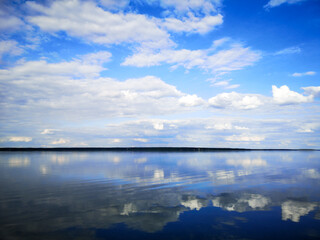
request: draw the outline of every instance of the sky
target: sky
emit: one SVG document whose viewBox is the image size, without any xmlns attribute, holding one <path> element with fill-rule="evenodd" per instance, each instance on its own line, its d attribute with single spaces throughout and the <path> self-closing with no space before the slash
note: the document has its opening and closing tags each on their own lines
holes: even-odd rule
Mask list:
<svg viewBox="0 0 320 240">
<path fill-rule="evenodd" d="M 210 147 L 245 148 L 303 148 L 320 149 L 320 0 L 312 0 L 131 0 L 50 0 L 40 1 L 2 0 L 0 6 L 0 147 Z"/>
</svg>

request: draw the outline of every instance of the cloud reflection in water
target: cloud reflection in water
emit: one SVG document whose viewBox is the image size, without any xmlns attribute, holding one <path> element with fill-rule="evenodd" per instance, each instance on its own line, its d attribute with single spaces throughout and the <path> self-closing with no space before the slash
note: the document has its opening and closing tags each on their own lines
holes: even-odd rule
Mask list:
<svg viewBox="0 0 320 240">
<path fill-rule="evenodd" d="M 186 213 L 193 211 L 194 216 L 201 212 L 222 210 L 225 217 L 229 216 L 229 212 L 245 214 L 251 212 L 274 212 L 275 219 L 298 223 L 304 217 L 310 216 L 319 220 L 320 185 L 318 176 L 320 167 L 318 158 L 314 156 L 307 161 L 302 161 L 309 157 L 307 152 L 287 154 L 293 160 L 284 162 L 280 152 L 208 153 L 126 153 L 108 152 L 74 153 L 70 152 L 62 153 L 46 153 L 33 153 L 28 155 L 15 153 L 5 153 L 1 155 L 0 176 L 0 201 L 1 231 L 5 236 L 14 237 L 16 233 L 11 231 L 11 226 L 16 226 L 21 233 L 46 233 L 76 227 L 82 229 L 109 229 L 120 223 L 125 223 L 129 228 L 150 233 L 162 232 L 168 224 L 181 222 Z M 218 224 L 219 220 L 213 214 L 210 218 L 213 224 Z M 274 211 L 274 207 L 281 207 L 281 216 Z M 244 221 L 232 221 L 239 224 Z M 15 167 L 20 165 L 24 168 Z"/>
</svg>

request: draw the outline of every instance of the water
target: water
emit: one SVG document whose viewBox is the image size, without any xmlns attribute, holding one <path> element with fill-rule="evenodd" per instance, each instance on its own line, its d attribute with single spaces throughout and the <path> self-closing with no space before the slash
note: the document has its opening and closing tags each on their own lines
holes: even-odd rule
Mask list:
<svg viewBox="0 0 320 240">
<path fill-rule="evenodd" d="M 243 152 L 181 153 L 113 152 L 0 152 L 0 239 L 184 239 L 320 239 L 320 151 L 249 151 Z"/>
</svg>

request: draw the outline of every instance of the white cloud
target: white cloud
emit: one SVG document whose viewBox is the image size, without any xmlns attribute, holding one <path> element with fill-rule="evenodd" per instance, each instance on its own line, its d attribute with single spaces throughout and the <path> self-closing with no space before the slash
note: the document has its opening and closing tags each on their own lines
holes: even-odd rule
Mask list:
<svg viewBox="0 0 320 240">
<path fill-rule="evenodd" d="M 201 103 L 201 99 L 194 95 L 190 95 L 180 92 L 176 87 L 166 83 L 160 79 L 152 76 L 134 79 L 128 79 L 124 81 L 118 81 L 114 79 L 97 77 L 104 68 L 100 65 L 111 56 L 107 53 L 97 53 L 80 57 L 69 62 L 51 63 L 44 61 L 34 61 L 22 62 L 18 65 L 11 68 L 0 70 L 0 80 L 7 91 L 2 93 L 4 99 L 1 106 L 1 111 L 9 113 L 6 115 L 6 119 L 26 118 L 49 119 L 53 117 L 60 119 L 94 119 L 130 116 L 142 116 L 155 114 L 159 115 L 187 110 Z M 48 135 L 53 129 L 42 130 L 36 130 Z"/>
<path fill-rule="evenodd" d="M 164 129 L 164 125 L 163 122 L 157 121 L 156 120 L 153 124 L 154 129 L 157 130 L 163 130 Z"/>
<path fill-rule="evenodd" d="M 316 74 L 316 72 L 312 71 L 307 71 L 309 72 L 299 73 L 293 73 L 292 76 L 295 77 L 308 76 L 312 76 Z"/>
<path fill-rule="evenodd" d="M 174 12 L 179 15 L 184 15 L 184 14 L 192 12 L 198 14 L 203 13 L 201 14 L 207 15 L 209 14 L 217 11 L 217 8 L 221 6 L 221 0 L 213 0 L 215 1 L 207 0 L 160 0 L 160 3 L 162 7 L 169 8 L 174 8 Z"/>
<path fill-rule="evenodd" d="M 285 220 L 290 220 L 294 222 L 298 222 L 300 221 L 300 217 L 303 216 L 307 215 L 309 212 L 314 210 L 317 205 L 316 203 L 305 202 L 301 201 L 288 200 L 281 204 L 282 214 L 282 220 L 287 221 Z"/>
<path fill-rule="evenodd" d="M 249 130 L 249 128 L 241 126 L 235 126 L 233 127 L 237 130 Z"/>
<path fill-rule="evenodd" d="M 236 92 L 232 92 L 230 93 L 223 93 L 216 95 L 216 96 L 209 99 L 208 102 L 210 106 L 218 108 L 227 108 L 240 109 L 245 110 L 258 108 L 259 106 L 263 105 L 262 97 L 260 95 L 248 94 L 241 94 Z"/>
<path fill-rule="evenodd" d="M 58 77 L 66 76 L 81 77 L 94 77 L 98 76 L 101 71 L 106 70 L 101 66 L 103 62 L 109 61 L 111 54 L 108 52 L 101 52 L 85 55 L 79 58 L 69 62 L 49 63 L 44 60 L 22 62 L 13 67 L 8 70 L 2 69 L 0 71 L 0 78 L 7 78 L 7 80 L 12 80 L 16 81 L 22 78 L 31 80 L 34 79 L 38 79 L 44 77 L 48 77 L 51 79 Z M 27 82 L 24 83 L 27 84 Z"/>
<path fill-rule="evenodd" d="M 274 102 L 281 105 L 296 104 L 311 102 L 313 101 L 313 97 L 312 95 L 306 96 L 290 90 L 288 86 L 284 85 L 279 88 L 273 85 L 272 87 L 273 97 Z"/>
<path fill-rule="evenodd" d="M 244 115 L 235 113 L 219 116 L 219 114 L 215 114 L 207 118 L 201 118 L 202 111 L 193 113 L 196 115 L 185 117 L 186 113 L 180 114 L 169 115 L 170 117 L 175 116 L 173 120 L 166 120 L 162 117 L 158 119 L 153 119 L 147 116 L 138 115 L 139 120 L 131 119 L 132 120 L 114 122 L 115 119 L 107 122 L 103 127 L 96 124 L 98 118 L 100 118 L 99 111 L 90 113 L 95 115 L 96 118 L 91 117 L 89 119 L 82 116 L 72 119 L 74 109 L 70 109 L 61 111 L 61 116 L 56 116 L 57 121 L 62 122 L 60 119 L 69 121 L 62 127 L 60 123 L 55 128 L 60 130 L 58 135 L 38 135 L 44 128 L 35 124 L 30 130 L 34 132 L 33 141 L 33 146 L 38 144 L 50 146 L 51 142 L 59 140 L 59 138 L 70 139 L 70 142 L 62 146 L 79 146 L 83 141 L 89 146 L 104 146 L 107 144 L 125 147 L 130 146 L 139 146 L 143 144 L 150 146 L 187 146 L 212 147 L 213 141 L 216 147 L 232 147 L 251 148 L 255 147 L 264 148 L 274 148 L 274 146 L 284 147 L 281 142 L 288 142 L 285 148 L 309 148 L 306 144 L 313 143 L 319 129 L 307 124 L 320 122 L 318 118 L 310 119 L 306 121 L 296 118 L 296 110 L 289 114 L 283 107 L 281 110 L 282 115 L 279 120 L 275 115 L 274 119 L 267 118 L 264 111 L 261 116 L 257 111 L 248 112 Z M 305 145 L 301 145 L 301 134 L 296 131 L 304 126 L 310 127 L 313 132 L 303 134 L 303 141 Z M 23 118 L 38 121 L 47 122 L 47 120 L 40 116 L 40 118 L 37 111 L 30 116 Z M 225 139 L 228 136 L 240 141 L 229 141 Z M 50 116 L 50 112 L 55 110 L 50 109 L 44 114 Z M 17 131 L 24 127 L 18 128 L 14 125 L 14 130 Z M 3 131 L 2 135 L 11 136 Z M 76 107 L 75 111 L 84 111 Z M 266 137 L 264 141 L 259 141 L 262 137 Z M 70 128 L 69 119 L 73 121 Z M 316 144 L 313 148 L 317 148 L 320 144 Z M 135 139 L 144 139 L 141 141 L 136 141 Z M 102 118 L 104 123 L 106 118 Z M 198 115 L 200 118 L 193 117 Z M 108 107 L 106 103 L 104 107 Z M 98 103 L 99 106 L 103 103 Z"/>
<path fill-rule="evenodd" d="M 6 55 L 17 56 L 22 54 L 24 50 L 20 47 L 19 47 L 17 42 L 13 40 L 3 40 L 5 41 L 0 41 L 0 61 L 3 55 Z"/>
<path fill-rule="evenodd" d="M 305 93 L 312 96 L 317 97 L 319 97 L 320 95 L 320 86 L 312 86 L 308 87 L 302 87 L 303 90 L 305 90 Z"/>
<path fill-rule="evenodd" d="M 44 31 L 52 33 L 56 33 L 60 31 L 64 31 L 74 37 L 80 37 L 99 44 L 104 44 L 137 43 L 146 45 L 153 48 L 160 48 L 173 45 L 172 41 L 169 38 L 169 34 L 158 26 L 154 18 L 149 18 L 143 15 L 132 13 L 113 13 L 105 11 L 97 6 L 91 1 L 67 0 L 65 1 L 55 1 L 49 7 L 33 2 L 26 2 L 27 6 L 32 10 L 37 13 L 27 18 L 29 22 L 38 26 Z M 103 1 L 102 4 L 111 6 L 113 1 Z"/>
<path fill-rule="evenodd" d="M 201 199 L 189 199 L 185 201 L 181 201 L 181 205 L 182 205 L 190 209 L 191 210 L 195 210 L 199 211 L 201 208 L 205 206 L 203 200 L 201 202 Z"/>
<path fill-rule="evenodd" d="M 55 130 L 53 129 L 45 129 L 40 133 L 42 134 L 46 134 L 44 135 L 49 134 L 53 134 Z"/>
<path fill-rule="evenodd" d="M 275 53 L 275 55 L 279 55 L 294 54 L 302 52 L 300 51 L 302 50 L 298 47 L 288 47 L 290 48 L 286 48 Z"/>
<path fill-rule="evenodd" d="M 62 138 L 59 139 L 51 142 L 51 144 L 55 145 L 59 145 L 69 143 L 70 141 L 70 140 Z"/>
<path fill-rule="evenodd" d="M 231 123 L 218 123 L 211 125 L 211 124 L 207 126 L 206 125 L 206 129 L 224 130 L 229 130 L 233 129 L 233 127 Z"/>
<path fill-rule="evenodd" d="M 208 70 L 214 73 L 228 72 L 241 69 L 247 66 L 250 66 L 260 59 L 261 55 L 259 52 L 251 50 L 251 49 L 238 44 L 233 44 L 229 49 L 211 52 L 215 49 L 199 50 L 186 50 L 188 49 L 174 50 L 168 49 L 162 50 L 157 53 L 152 51 L 143 49 L 139 52 L 126 58 L 122 65 L 127 66 L 135 66 L 140 67 L 160 65 L 162 63 L 170 64 L 176 67 L 181 66 L 187 69 L 191 69 L 196 67 L 207 71 Z"/>
<path fill-rule="evenodd" d="M 216 123 L 212 124 L 213 123 L 208 124 L 205 128 L 207 129 L 222 130 L 248 130 L 249 128 L 241 126 L 234 125 L 230 122 L 226 122 L 226 120 L 225 120 L 221 122 L 220 121 L 216 121 Z"/>
<path fill-rule="evenodd" d="M 188 95 L 182 96 L 179 100 L 179 102 L 182 106 L 191 107 L 202 105 L 206 102 L 201 98 L 194 94 L 192 95 Z"/>
<path fill-rule="evenodd" d="M 265 6 L 265 8 L 269 8 L 276 7 L 285 3 L 289 4 L 293 4 L 304 1 L 306 0 L 270 0 Z"/>
<path fill-rule="evenodd" d="M 148 142 L 148 139 L 142 138 L 135 138 L 132 140 L 139 142 L 145 143 Z"/>
<path fill-rule="evenodd" d="M 229 85 L 229 81 L 228 80 L 225 80 L 221 81 L 215 82 L 211 85 L 216 86 L 228 86 Z"/>
<path fill-rule="evenodd" d="M 105 69 L 102 64 L 109 59 L 110 55 L 108 52 L 99 52 L 80 57 L 69 62 L 49 63 L 44 60 L 23 62 L 18 65 L 8 69 L 0 70 L 0 79 L 4 85 L 8 87 L 8 92 L 2 93 L 6 100 L 3 106 L 8 109 L 12 116 L 27 116 L 35 114 L 39 117 L 48 117 L 54 115 L 55 117 L 90 118 L 133 116 L 156 114 L 162 114 L 176 112 L 180 112 L 202 103 L 201 99 L 195 95 L 189 95 L 177 90 L 175 86 L 166 83 L 160 79 L 152 76 L 134 79 L 128 79 L 124 81 L 119 81 L 109 78 L 103 78 L 99 77 L 101 71 Z"/>
<path fill-rule="evenodd" d="M 110 10 L 117 10 L 121 9 L 120 10 L 128 6 L 129 2 L 129 0 L 101 0 L 99 1 L 102 6 Z"/>
<path fill-rule="evenodd" d="M 219 14 L 215 16 L 206 16 L 202 18 L 199 18 L 194 16 L 190 16 L 187 18 L 183 18 L 182 20 L 175 18 L 171 17 L 169 18 L 165 18 L 162 24 L 161 25 L 169 31 L 176 32 L 180 32 L 195 33 L 204 34 L 212 30 L 217 26 L 222 24 L 223 22 L 223 18 L 221 14 Z"/>
<path fill-rule="evenodd" d="M 239 87 L 241 85 L 237 84 L 230 84 L 230 81 L 233 79 L 227 80 L 223 80 L 217 81 L 217 78 L 212 78 L 214 79 L 207 79 L 212 82 L 212 86 L 218 87 L 222 87 L 226 89 L 234 89 Z"/>
<path fill-rule="evenodd" d="M 2 8 L 1 10 L 0 8 L 0 31 L 3 32 L 12 32 L 17 30 L 23 26 L 24 26 L 24 22 L 20 19 L 12 14 L 13 10 L 11 9 Z M 1 7 L 3 7 L 2 5 Z"/>
<path fill-rule="evenodd" d="M 248 211 L 254 209 L 262 209 L 264 208 L 271 203 L 270 199 L 259 194 L 250 194 L 246 193 L 239 196 L 235 196 L 231 194 L 226 194 L 221 196 L 215 197 L 212 201 L 213 206 L 219 207 L 224 209 L 228 211 L 232 211 L 243 212 Z"/>
<path fill-rule="evenodd" d="M 31 137 L 15 136 L 11 136 L 13 137 L 8 137 L 2 138 L 1 137 L 0 142 L 28 142 L 32 141 L 32 138 Z"/>
<path fill-rule="evenodd" d="M 320 128 L 320 123 L 306 123 L 301 126 L 299 128 L 297 131 L 297 132 L 306 133 L 312 133 Z"/>
<path fill-rule="evenodd" d="M 251 135 L 231 135 L 233 136 L 229 136 L 225 137 L 225 140 L 230 141 L 248 142 L 259 142 L 265 140 L 265 136 Z"/>
</svg>

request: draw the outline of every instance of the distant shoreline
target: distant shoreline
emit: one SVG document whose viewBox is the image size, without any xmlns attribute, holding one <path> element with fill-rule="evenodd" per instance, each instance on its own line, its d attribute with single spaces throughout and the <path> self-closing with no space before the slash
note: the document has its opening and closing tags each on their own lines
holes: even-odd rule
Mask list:
<svg viewBox="0 0 320 240">
<path fill-rule="evenodd" d="M 15 148 L 13 147 L 7 148 L 9 147 L 0 148 L 0 151 L 58 151 L 102 151 L 113 152 L 117 151 L 122 152 L 207 152 L 230 151 L 320 151 L 317 149 L 258 149 L 236 148 L 215 148 L 193 147 L 72 147 L 42 148 L 23 148 L 19 147 Z"/>
</svg>

